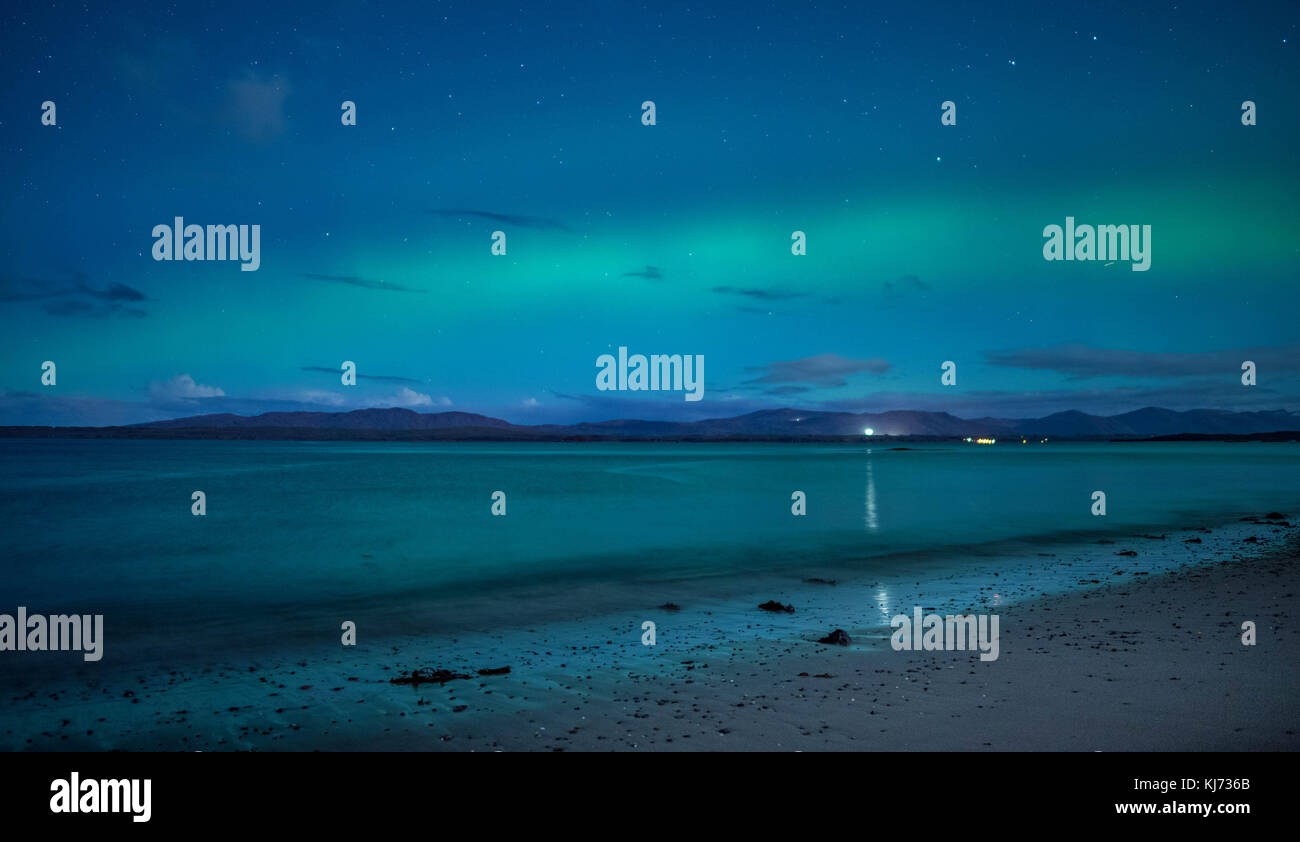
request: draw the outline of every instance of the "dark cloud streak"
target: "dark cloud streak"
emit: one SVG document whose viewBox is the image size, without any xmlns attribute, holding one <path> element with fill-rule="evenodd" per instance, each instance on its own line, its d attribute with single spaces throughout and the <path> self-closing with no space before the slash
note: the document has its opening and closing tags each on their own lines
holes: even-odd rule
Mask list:
<svg viewBox="0 0 1300 842">
<path fill-rule="evenodd" d="M 426 289 L 408 287 L 379 280 L 374 280 L 352 275 L 334 275 L 315 273 L 301 273 L 301 276 L 309 279 L 343 284 L 368 289 L 396 292 L 426 293 Z"/>
<path fill-rule="evenodd" d="M 470 216 L 488 220 L 499 223 L 521 227 L 547 230 L 572 231 L 570 227 L 561 222 L 535 216 L 503 214 L 473 209 L 429 209 L 427 213 L 448 217 L 457 217 Z"/>
<path fill-rule="evenodd" d="M 416 384 L 423 384 L 425 381 L 400 376 L 378 375 L 374 375 L 359 373 L 357 375 L 358 379 L 373 380 L 379 382 L 405 383 Z M 299 369 L 303 371 L 328 373 L 337 376 L 341 375 L 341 369 L 318 366 L 303 366 Z"/>
<path fill-rule="evenodd" d="M 151 300 L 137 289 L 115 282 L 105 289 L 96 289 L 87 284 L 82 273 L 74 273 L 75 281 L 60 283 L 40 279 L 0 277 L 0 301 L 17 303 L 26 302 L 43 302 L 42 309 L 51 316 L 105 318 L 111 316 L 141 318 L 148 315 L 147 311 L 136 307 L 128 307 L 122 302 L 143 302 Z"/>
<path fill-rule="evenodd" d="M 741 288 L 729 286 L 716 286 L 710 289 L 713 293 L 738 295 L 766 301 L 777 301 L 806 297 L 810 294 L 771 288 Z"/>
<path fill-rule="evenodd" d="M 883 375 L 892 365 L 882 358 L 858 359 L 847 358 L 833 353 L 828 353 L 796 360 L 772 362 L 764 366 L 751 366 L 746 370 L 763 373 L 759 377 L 746 381 L 746 385 L 781 384 L 801 384 L 823 387 L 839 387 L 847 384 L 847 376 L 865 371 Z"/>
<path fill-rule="evenodd" d="M 1050 347 L 985 352 L 985 360 L 993 366 L 1055 372 L 1067 375 L 1073 381 L 1107 376 L 1164 378 L 1218 375 L 1234 379 L 1240 376 L 1242 362 L 1249 360 L 1255 362 L 1261 371 L 1271 369 L 1274 373 L 1300 371 L 1300 346 L 1285 346 L 1192 353 L 1172 352 L 1151 352 L 1098 348 L 1077 344 L 1064 344 Z"/>
</svg>

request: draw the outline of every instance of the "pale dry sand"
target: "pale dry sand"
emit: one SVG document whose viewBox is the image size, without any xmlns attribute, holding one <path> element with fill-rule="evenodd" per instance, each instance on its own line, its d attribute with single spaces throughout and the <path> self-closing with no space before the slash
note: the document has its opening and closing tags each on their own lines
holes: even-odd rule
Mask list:
<svg viewBox="0 0 1300 842">
<path fill-rule="evenodd" d="M 1300 580 L 1295 542 L 1286 549 L 1093 590 L 1019 603 L 1001 611 L 1001 657 L 983 664 L 973 652 L 918 653 L 773 643 L 751 646 L 742 658 L 695 656 L 675 674 L 612 683 L 607 699 L 559 714 L 530 711 L 517 716 L 522 727 L 503 731 L 488 742 L 502 749 L 603 750 L 1058 750 L 1083 751 L 1202 750 L 1296 750 L 1300 745 L 1300 635 L 1293 620 Z M 1249 619 L 1257 624 L 1257 645 L 1243 646 L 1241 625 Z"/>
</svg>

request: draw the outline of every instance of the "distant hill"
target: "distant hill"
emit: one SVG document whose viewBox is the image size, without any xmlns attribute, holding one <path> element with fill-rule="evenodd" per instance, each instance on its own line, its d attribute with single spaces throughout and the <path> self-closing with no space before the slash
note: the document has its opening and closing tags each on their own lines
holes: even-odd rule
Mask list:
<svg viewBox="0 0 1300 842">
<path fill-rule="evenodd" d="M 472 413 L 458 412 L 446 412 L 425 414 L 402 408 L 375 408 L 340 412 L 273 412 L 252 416 L 241 416 L 228 413 L 197 416 L 142 424 L 131 426 L 151 428 L 271 428 L 286 427 L 310 429 L 392 431 L 405 430 L 429 430 L 471 427 L 513 427 L 509 422 Z"/>
<path fill-rule="evenodd" d="M 893 411 L 878 413 L 827 412 L 787 409 L 761 411 L 731 418 L 675 423 L 626 420 L 535 428 L 531 429 L 592 435 L 610 434 L 632 437 L 675 435 L 733 436 L 738 435 L 829 436 L 859 436 L 870 427 L 875 435 L 918 436 L 1032 435 L 1062 437 L 1145 437 L 1186 433 L 1240 435 L 1300 428 L 1300 414 L 1282 411 L 1260 412 L 1235 412 L 1216 410 L 1173 411 L 1151 407 L 1115 416 L 1097 416 L 1077 411 L 1067 411 L 1036 419 L 960 418 L 945 412 Z"/>
<path fill-rule="evenodd" d="M 1299 426 L 1300 414 L 1280 411 L 1235 412 L 1222 410 L 1193 410 L 1181 412 L 1151 407 L 1113 416 L 1095 416 L 1075 411 L 1057 413 L 1043 418 L 1010 422 L 1017 433 L 1072 437 L 1089 436 L 1156 436 L 1186 434 L 1224 434 L 1239 435 L 1295 429 Z"/>
<path fill-rule="evenodd" d="M 88 428 L 0 427 L 0 435 L 16 436 L 73 435 L 91 437 L 340 440 L 442 440 L 671 439 L 832 440 L 861 437 L 868 428 L 874 435 L 946 438 L 970 436 L 1046 436 L 1058 438 L 1148 438 L 1178 436 L 1245 436 L 1300 430 L 1300 413 L 1281 411 L 1236 412 L 1221 410 L 1175 411 L 1150 407 L 1112 416 L 1096 416 L 1074 410 L 1033 419 L 960 418 L 948 413 L 900 410 L 877 413 L 832 412 L 791 409 L 764 410 L 733 417 L 680 422 L 627 419 L 562 425 L 517 425 L 498 418 L 463 412 L 421 413 L 401 408 L 355 410 L 347 412 L 274 412 L 253 416 L 213 414 L 121 427 Z"/>
<path fill-rule="evenodd" d="M 1210 441 L 1233 442 L 1300 442 L 1300 430 L 1290 430 L 1242 434 L 1178 434 L 1146 438 L 1132 439 L 1132 441 Z"/>
<path fill-rule="evenodd" d="M 533 429 L 585 435 L 617 435 L 627 437 L 673 436 L 861 436 L 868 427 L 877 435 L 913 435 L 948 436 L 969 435 L 979 432 L 1009 433 L 1011 429 L 1003 421 L 986 431 L 982 426 L 943 412 L 895 411 L 880 413 L 829 412 L 791 409 L 759 411 L 735 417 L 686 422 L 662 422 L 623 420 L 537 427 Z"/>
</svg>

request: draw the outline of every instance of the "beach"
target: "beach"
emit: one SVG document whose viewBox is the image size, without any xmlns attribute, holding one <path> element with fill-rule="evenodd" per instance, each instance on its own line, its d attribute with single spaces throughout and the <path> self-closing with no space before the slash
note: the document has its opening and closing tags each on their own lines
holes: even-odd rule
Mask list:
<svg viewBox="0 0 1300 842">
<path fill-rule="evenodd" d="M 299 647 L 201 666 L 150 664 L 110 677 L 84 666 L 59 677 L 18 681 L 0 711 L 2 747 L 11 750 L 449 750 L 453 751 L 926 750 L 1293 750 L 1298 747 L 1300 637 L 1290 619 L 1298 584 L 1299 530 L 1288 521 L 1257 517 L 1211 529 L 1207 527 L 979 560 L 959 574 L 884 582 L 862 577 L 769 583 L 763 593 L 794 608 L 793 614 L 762 611 L 753 597 L 693 603 L 689 580 L 654 586 L 644 596 L 665 601 L 599 617 L 464 635 L 361 637 L 356 647 Z M 1001 617 L 1000 657 L 985 663 L 976 651 L 894 652 L 886 616 L 914 604 L 929 610 L 995 612 Z M 444 670 L 441 682 L 393 683 L 418 671 Z M 847 647 L 816 642 L 835 627 L 853 638 Z M 658 627 L 655 646 L 644 646 L 641 625 L 647 619 Z M 1257 624 L 1257 644 L 1242 645 L 1242 622 Z"/>
</svg>

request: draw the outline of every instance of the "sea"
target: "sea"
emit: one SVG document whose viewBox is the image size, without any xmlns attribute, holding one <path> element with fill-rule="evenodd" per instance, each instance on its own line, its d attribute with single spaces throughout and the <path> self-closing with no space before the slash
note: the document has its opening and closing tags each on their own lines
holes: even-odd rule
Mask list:
<svg viewBox="0 0 1300 842">
<path fill-rule="evenodd" d="M 337 646 L 343 621 L 355 622 L 368 639 L 429 634 L 451 638 L 680 603 L 749 602 L 805 581 L 909 581 L 940 579 L 1011 556 L 1038 558 L 1036 594 L 1068 586 L 1079 574 L 1064 568 L 1054 584 L 1051 560 L 1076 547 L 1238 522 L 1243 518 L 1300 512 L 1300 445 L 1279 443 L 1070 443 L 1039 439 L 947 444 L 650 443 L 351 443 L 28 439 L 0 440 L 0 613 L 103 614 L 107 665 L 146 658 L 169 660 L 248 654 L 319 641 Z M 2 653 L 0 673 L 16 667 L 12 653 Z M 204 492 L 205 514 L 192 513 L 197 491 Z M 800 495 L 807 514 L 792 513 Z"/>
</svg>

